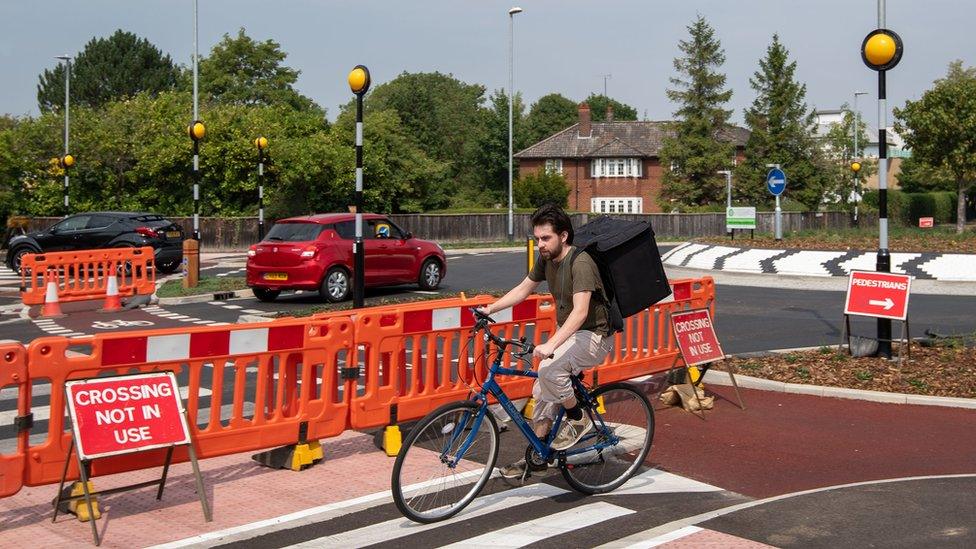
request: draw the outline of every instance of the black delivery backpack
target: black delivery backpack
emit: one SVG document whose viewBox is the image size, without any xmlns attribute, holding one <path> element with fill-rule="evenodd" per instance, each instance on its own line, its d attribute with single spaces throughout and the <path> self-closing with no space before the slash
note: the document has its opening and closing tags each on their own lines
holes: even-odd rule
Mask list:
<svg viewBox="0 0 976 549">
<path fill-rule="evenodd" d="M 622 331 L 624 319 L 645 309 L 671 294 L 671 290 L 651 226 L 647 221 L 631 221 L 602 215 L 575 230 L 573 245 L 577 246 L 571 261 L 582 251 L 586 251 L 598 265 L 605 290 L 610 312 L 609 317 L 611 333 Z"/>
</svg>

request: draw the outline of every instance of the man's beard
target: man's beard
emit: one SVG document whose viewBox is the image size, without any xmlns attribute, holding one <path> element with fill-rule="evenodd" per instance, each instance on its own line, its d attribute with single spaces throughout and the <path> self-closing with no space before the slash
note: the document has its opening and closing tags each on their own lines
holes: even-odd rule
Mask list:
<svg viewBox="0 0 976 549">
<path fill-rule="evenodd" d="M 556 245 L 556 248 L 548 251 L 540 251 L 540 255 L 545 259 L 549 260 L 559 256 L 562 251 L 562 243 Z"/>
</svg>

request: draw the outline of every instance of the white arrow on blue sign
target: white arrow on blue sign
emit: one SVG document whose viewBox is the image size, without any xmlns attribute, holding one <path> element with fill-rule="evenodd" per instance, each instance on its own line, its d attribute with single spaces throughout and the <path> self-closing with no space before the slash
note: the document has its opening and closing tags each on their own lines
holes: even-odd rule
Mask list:
<svg viewBox="0 0 976 549">
<path fill-rule="evenodd" d="M 779 168 L 773 168 L 768 173 L 766 179 L 767 187 L 770 193 L 776 196 L 780 195 L 784 192 L 787 182 L 785 173 Z"/>
</svg>

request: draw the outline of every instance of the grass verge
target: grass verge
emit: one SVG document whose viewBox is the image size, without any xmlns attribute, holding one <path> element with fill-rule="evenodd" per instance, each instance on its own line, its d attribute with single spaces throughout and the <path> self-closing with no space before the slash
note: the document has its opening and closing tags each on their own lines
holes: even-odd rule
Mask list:
<svg viewBox="0 0 976 549">
<path fill-rule="evenodd" d="M 184 289 L 182 279 L 170 280 L 161 285 L 157 290 L 157 296 L 161 298 L 180 297 L 246 289 L 245 277 L 229 277 L 211 277 L 199 279 L 197 287 Z"/>
</svg>

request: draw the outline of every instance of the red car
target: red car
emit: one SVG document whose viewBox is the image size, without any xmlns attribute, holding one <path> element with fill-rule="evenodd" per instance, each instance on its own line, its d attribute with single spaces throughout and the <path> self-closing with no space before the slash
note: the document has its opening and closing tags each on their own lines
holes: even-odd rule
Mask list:
<svg viewBox="0 0 976 549">
<path fill-rule="evenodd" d="M 260 301 L 273 301 L 284 290 L 318 290 L 323 298 L 330 302 L 339 302 L 348 298 L 352 291 L 354 256 L 355 214 L 339 213 L 290 218 L 278 221 L 261 242 L 249 248 L 245 280 Z M 382 215 L 363 214 L 363 233 L 365 256 L 365 287 L 371 287 L 417 283 L 423 290 L 434 290 L 439 286 L 446 272 L 446 261 L 443 249 L 436 243 L 415 238 Z"/>
</svg>

